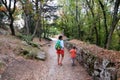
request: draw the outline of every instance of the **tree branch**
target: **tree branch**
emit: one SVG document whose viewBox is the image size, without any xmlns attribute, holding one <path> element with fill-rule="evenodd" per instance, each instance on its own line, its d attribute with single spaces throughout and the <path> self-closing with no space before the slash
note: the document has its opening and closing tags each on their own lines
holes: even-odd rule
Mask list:
<svg viewBox="0 0 120 80">
<path fill-rule="evenodd" d="M 9 6 L 8 9 L 9 7 L 9 12 L 11 12 L 11 0 L 9 2 Z"/>
<path fill-rule="evenodd" d="M 16 2 L 18 1 L 14 0 L 14 5 L 13 9 L 12 14 L 15 12 L 16 6 Z"/>
<path fill-rule="evenodd" d="M 102 2 L 100 1 L 102 0 L 98 0 L 99 3 L 103 13 L 104 18 L 104 22 L 106 33 L 107 34 L 108 34 L 108 30 L 107 21 L 105 8 Z"/>
<path fill-rule="evenodd" d="M 5 15 L 9 17 L 9 15 L 4 11 L 2 11 Z"/>
<path fill-rule="evenodd" d="M 7 1 L 5 0 L 1 0 L 1 1 L 8 11 L 9 11 L 7 4 Z"/>
<path fill-rule="evenodd" d="M 91 3 L 87 0 L 86 1 L 88 6 L 91 12 L 93 17 L 94 17 L 94 15 L 91 5 L 88 3 Z"/>
</svg>

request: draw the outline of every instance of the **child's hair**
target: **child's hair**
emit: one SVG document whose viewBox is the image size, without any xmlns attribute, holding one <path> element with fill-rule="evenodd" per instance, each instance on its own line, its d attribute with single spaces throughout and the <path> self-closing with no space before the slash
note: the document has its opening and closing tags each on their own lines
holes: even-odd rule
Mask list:
<svg viewBox="0 0 120 80">
<path fill-rule="evenodd" d="M 60 40 L 61 40 L 63 36 L 60 35 L 58 38 Z"/>
<path fill-rule="evenodd" d="M 76 49 L 75 45 L 74 47 L 73 45 L 73 49 Z"/>
</svg>

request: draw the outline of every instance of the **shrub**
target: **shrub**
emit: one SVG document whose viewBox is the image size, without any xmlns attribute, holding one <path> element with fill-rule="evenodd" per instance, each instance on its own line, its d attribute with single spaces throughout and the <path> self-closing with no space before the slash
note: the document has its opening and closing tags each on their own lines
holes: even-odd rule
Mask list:
<svg viewBox="0 0 120 80">
<path fill-rule="evenodd" d="M 32 37 L 33 36 L 29 35 L 18 34 L 17 37 L 27 42 L 28 42 L 32 41 Z"/>
</svg>

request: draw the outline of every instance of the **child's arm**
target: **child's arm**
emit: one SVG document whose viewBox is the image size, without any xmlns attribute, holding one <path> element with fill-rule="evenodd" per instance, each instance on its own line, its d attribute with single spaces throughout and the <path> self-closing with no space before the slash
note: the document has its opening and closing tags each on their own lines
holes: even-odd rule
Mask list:
<svg viewBox="0 0 120 80">
<path fill-rule="evenodd" d="M 74 53 L 75 51 L 75 55 L 77 51 L 75 49 Z"/>
</svg>

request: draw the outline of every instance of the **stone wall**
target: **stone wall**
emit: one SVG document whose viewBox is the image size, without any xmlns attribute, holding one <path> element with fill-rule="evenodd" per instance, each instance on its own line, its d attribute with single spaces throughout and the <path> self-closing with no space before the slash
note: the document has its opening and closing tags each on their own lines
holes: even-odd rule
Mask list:
<svg viewBox="0 0 120 80">
<path fill-rule="evenodd" d="M 118 70 L 117 70 L 114 62 L 112 62 L 109 60 L 105 58 L 101 58 L 93 54 L 88 50 L 84 49 L 83 48 L 72 43 L 66 41 L 65 44 L 65 45 L 69 51 L 72 47 L 72 46 L 76 46 L 77 50 L 77 61 L 85 67 L 89 74 L 90 75 L 93 77 L 93 80 L 117 80 L 117 76 L 119 76 L 117 74 Z"/>
</svg>

